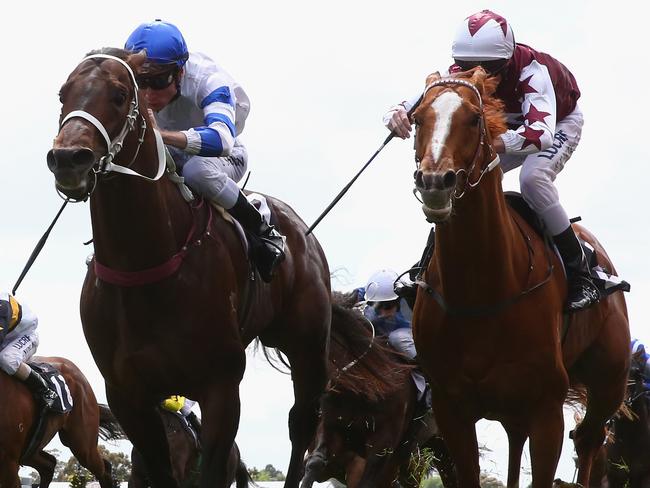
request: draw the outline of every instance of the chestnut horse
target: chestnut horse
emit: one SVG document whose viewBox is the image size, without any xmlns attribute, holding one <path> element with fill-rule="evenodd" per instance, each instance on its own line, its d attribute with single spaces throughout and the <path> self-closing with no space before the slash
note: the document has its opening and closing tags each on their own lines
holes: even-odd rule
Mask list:
<svg viewBox="0 0 650 488">
<path fill-rule="evenodd" d="M 95 256 L 89 266 L 81 295 L 81 318 L 86 341 L 105 380 L 108 402 L 126 433 L 142 455 L 154 488 L 177 487 L 169 461 L 167 438 L 156 406 L 170 394 L 181 394 L 199 401 L 203 415 L 201 487 L 227 487 L 227 464 L 238 427 L 240 411 L 239 385 L 245 370 L 245 348 L 258 336 L 264 345 L 280 349 L 290 361 L 295 400 L 289 415 L 289 434 L 293 445 L 285 487 L 297 487 L 302 475 L 303 456 L 316 430 L 318 401 L 327 381 L 327 347 L 331 313 L 330 276 L 324 253 L 314 236 L 305 237 L 306 225 L 288 205 L 274 198 L 267 199 L 280 231 L 287 239 L 287 255 L 271 285 L 261 282 L 248 259 L 247 250 L 234 226 L 203 201 L 188 204 L 168 173 L 164 175 L 165 152 L 159 132 L 154 130 L 143 98 L 139 96 L 135 74 L 145 61 L 145 54 L 108 48 L 85 57 L 69 76 L 60 91 L 62 108 L 59 131 L 47 158 L 58 191 L 75 200 L 89 198 Z"/>
<path fill-rule="evenodd" d="M 417 390 L 411 378 L 412 366 L 385 342 L 385 338 L 374 338 L 368 321 L 358 310 L 350 308 L 350 295 L 335 294 L 329 354 L 331 377 L 321 403 L 321 413 L 313 448 L 306 459 L 305 476 L 300 488 L 312 488 L 314 481 L 321 482 L 334 478 L 351 488 L 391 488 L 397 479 L 404 488 L 419 487 L 419 481 L 410 466 L 411 456 L 419 447 L 433 450 L 433 462 L 447 488 L 456 487 L 453 466 L 433 418 L 417 410 Z"/>
<path fill-rule="evenodd" d="M 69 412 L 62 414 L 51 412 L 46 414 L 42 437 L 38 445 L 31 449 L 33 454 L 21 459 L 31 440 L 36 421 L 37 409 L 31 392 L 19 381 L 0 371 L 0 398 L 4 399 L 0 412 L 0 487 L 5 488 L 20 488 L 21 484 L 17 473 L 21 464 L 35 468 L 40 475 L 40 488 L 46 488 L 52 480 L 57 459 L 43 450 L 57 433 L 62 443 L 70 449 L 81 465 L 88 469 L 100 483 L 101 488 L 113 488 L 110 462 L 102 457 L 97 447 L 98 436 L 106 440 L 119 438 L 121 431 L 117 422 L 107 407 L 98 405 L 92 389 L 84 375 L 70 360 L 58 357 L 36 357 L 31 361 L 43 363 L 48 363 L 56 368 L 64 378 L 73 400 L 73 407 Z"/>
<path fill-rule="evenodd" d="M 413 114 L 416 127 L 416 190 L 421 194 L 426 219 L 437 224 L 434 253 L 419 287 L 413 317 L 414 336 L 419 361 L 432 380 L 434 413 L 456 465 L 460 487 L 478 487 L 480 471 L 475 423 L 482 418 L 500 421 L 509 438 L 508 486 L 518 486 L 523 443 L 529 438 L 534 488 L 551 488 L 563 441 L 563 407 L 569 386 L 586 389 L 588 403 L 585 418 L 574 434 L 579 461 L 578 483 L 588 487 L 592 460 L 604 440 L 606 421 L 618 410 L 624 395 L 629 363 L 629 328 L 623 292 L 614 292 L 591 308 L 565 318 L 562 307 L 568 293 L 561 261 L 546 246 L 544 241 L 506 202 L 501 184 L 502 177 L 491 144 L 492 138 L 506 131 L 503 104 L 492 96 L 499 79 L 489 78 L 480 67 L 445 79 L 436 73 L 428 77 L 422 102 Z M 573 225 L 577 233 L 596 249 L 600 265 L 614 272 L 614 268 L 599 242 L 581 226 Z M 569 330 L 563 339 L 563 324 Z"/>
</svg>

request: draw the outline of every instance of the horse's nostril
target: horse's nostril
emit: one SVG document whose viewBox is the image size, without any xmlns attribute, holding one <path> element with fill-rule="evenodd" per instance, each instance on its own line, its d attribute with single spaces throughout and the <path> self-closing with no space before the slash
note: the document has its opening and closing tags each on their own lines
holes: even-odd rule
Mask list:
<svg viewBox="0 0 650 488">
<path fill-rule="evenodd" d="M 455 171 L 451 170 L 448 170 L 443 177 L 442 181 L 443 183 L 444 189 L 449 189 L 455 186 L 456 182 L 456 175 Z"/>
<path fill-rule="evenodd" d="M 94 155 L 93 151 L 87 148 L 59 148 L 57 149 L 51 149 L 47 154 L 47 163 L 48 167 L 51 171 L 65 169 L 82 168 L 91 167 L 94 163 Z"/>
</svg>

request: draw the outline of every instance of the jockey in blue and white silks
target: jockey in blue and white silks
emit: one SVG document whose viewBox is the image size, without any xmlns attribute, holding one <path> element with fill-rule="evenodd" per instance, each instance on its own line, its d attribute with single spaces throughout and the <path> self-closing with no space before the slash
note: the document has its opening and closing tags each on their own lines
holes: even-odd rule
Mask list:
<svg viewBox="0 0 650 488">
<path fill-rule="evenodd" d="M 26 305 L 19 303 L 10 293 L 2 292 L 0 296 L 0 369 L 21 381 L 28 387 L 41 407 L 51 408 L 59 396 L 50 388 L 42 377 L 26 363 L 34 355 L 39 344 L 39 338 L 37 330 L 38 320 L 36 316 Z"/>
<path fill-rule="evenodd" d="M 567 214 L 560 202 L 554 180 L 563 169 L 579 143 L 584 121 L 578 102 L 580 91 L 573 75 L 566 66 L 551 56 L 521 43 L 516 43 L 511 25 L 500 15 L 488 10 L 483 10 L 468 17 L 458 26 L 451 48 L 454 64 L 445 72 L 446 77 L 479 66 L 491 75 L 500 77 L 495 96 L 504 102 L 509 130 L 493 139 L 492 146 L 499 155 L 503 172 L 520 167 L 520 188 L 522 196 L 544 223 L 562 257 L 568 281 L 568 294 L 565 311 L 574 312 L 587 308 L 600 300 L 600 292 L 591 279 L 589 267 L 580 243 L 572 228 Z M 411 125 L 407 115 L 418 96 L 392 107 L 384 116 L 384 124 L 400 138 L 410 137 Z"/>
<path fill-rule="evenodd" d="M 262 278 L 267 282 L 271 281 L 275 269 L 284 259 L 284 238 L 262 216 L 255 206 L 249 202 L 237 185 L 247 170 L 248 157 L 247 152 L 239 137 L 243 130 L 250 108 L 250 101 L 245 91 L 225 70 L 205 54 L 190 52 L 179 29 L 171 23 L 157 20 L 139 25 L 126 41 L 125 49 L 136 52 L 146 50 L 147 61 L 137 74 L 138 85 L 142 89 L 163 140 L 170 151 L 185 181 L 195 192 L 225 208 L 260 245 L 254 247 L 257 268 Z"/>
<path fill-rule="evenodd" d="M 639 361 L 637 364 L 643 376 L 644 386 L 646 390 L 650 390 L 650 355 L 647 351 L 643 343 L 637 339 L 633 339 L 631 342 L 631 353 L 633 356 L 639 353 Z"/>
</svg>

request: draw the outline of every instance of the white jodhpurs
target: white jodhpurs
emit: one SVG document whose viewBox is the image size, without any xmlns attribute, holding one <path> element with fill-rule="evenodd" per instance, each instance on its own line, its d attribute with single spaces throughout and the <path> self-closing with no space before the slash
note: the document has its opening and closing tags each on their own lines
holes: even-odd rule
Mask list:
<svg viewBox="0 0 650 488">
<path fill-rule="evenodd" d="M 554 144 L 549 148 L 542 151 L 525 156 L 502 154 L 501 159 L 501 166 L 504 173 L 521 165 L 520 180 L 521 195 L 542 220 L 552 235 L 557 235 L 569 227 L 569 219 L 559 200 L 559 195 L 554 183 L 556 176 L 562 170 L 576 148 L 580 140 L 583 124 L 583 115 L 577 105 L 574 111 L 557 124 L 554 139 Z"/>
<path fill-rule="evenodd" d="M 196 192 L 205 198 L 216 202 L 225 208 L 230 209 L 235 205 L 240 191 L 237 183 L 244 175 L 247 169 L 248 156 L 246 148 L 236 139 L 235 144 L 229 156 L 219 157 L 210 157 L 191 155 L 174 148 L 169 148 L 175 162 L 185 180 L 186 184 Z"/>
<path fill-rule="evenodd" d="M 415 347 L 411 328 L 402 328 L 392 331 L 388 337 L 389 344 L 395 349 L 402 353 L 410 359 L 414 359 L 417 355 Z"/>
<path fill-rule="evenodd" d="M 26 362 L 34 355 L 39 344 L 39 339 L 37 330 L 38 318 L 24 305 L 22 305 L 22 318 L 18 325 L 10 332 L 5 337 L 0 346 L 0 368 L 10 375 L 14 375 L 21 363 Z"/>
</svg>

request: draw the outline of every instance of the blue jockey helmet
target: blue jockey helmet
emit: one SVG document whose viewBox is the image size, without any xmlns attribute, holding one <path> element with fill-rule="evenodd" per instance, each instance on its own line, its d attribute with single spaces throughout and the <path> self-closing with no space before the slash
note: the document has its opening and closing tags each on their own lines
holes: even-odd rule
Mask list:
<svg viewBox="0 0 650 488">
<path fill-rule="evenodd" d="M 173 24 L 157 19 L 155 21 L 147 23 L 143 23 L 134 30 L 125 43 L 125 49 L 137 52 L 146 48 L 148 62 L 159 64 L 175 64 L 179 69 L 185 64 L 189 56 L 186 43 L 179 29 Z"/>
</svg>

